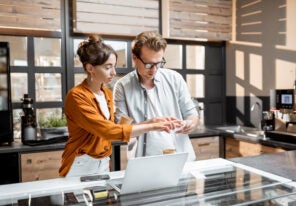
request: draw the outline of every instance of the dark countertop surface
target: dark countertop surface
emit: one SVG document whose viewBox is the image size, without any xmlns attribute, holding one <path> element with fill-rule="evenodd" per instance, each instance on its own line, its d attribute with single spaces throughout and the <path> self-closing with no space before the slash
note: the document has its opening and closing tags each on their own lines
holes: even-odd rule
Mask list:
<svg viewBox="0 0 296 206">
<path fill-rule="evenodd" d="M 30 145 L 26 145 L 22 144 L 21 140 L 19 139 L 16 140 L 9 145 L 7 144 L 2 144 L 0 147 L 0 154 L 3 153 L 25 152 L 46 151 L 57 150 L 64 149 L 66 139 L 62 138 L 60 139 L 44 141 L 39 143 L 37 142 Z M 190 138 L 195 138 L 211 136 L 219 136 L 220 132 L 219 131 L 203 127 L 196 129 L 193 133 L 189 134 Z M 127 143 L 116 141 L 111 143 L 114 146 L 125 144 Z"/>
<path fill-rule="evenodd" d="M 294 151 L 289 151 L 276 153 L 268 154 L 264 154 L 257 156 L 246 157 L 229 159 L 231 161 L 238 163 L 258 169 L 277 175 L 290 179 L 293 181 L 296 181 L 296 150 L 292 150 Z"/>
<path fill-rule="evenodd" d="M 221 132 L 210 127 L 200 126 L 202 127 L 199 127 L 190 134 L 189 135 L 190 138 L 203 137 L 215 136 L 219 136 Z"/>
<path fill-rule="evenodd" d="M 245 141 L 253 143 L 259 143 L 263 145 L 274 147 L 278 147 L 287 150 L 296 150 L 296 143 L 287 142 L 285 139 L 277 138 L 276 139 L 272 138 L 268 138 L 265 140 L 256 140 L 245 138 L 237 138 L 231 133 L 227 133 L 227 132 L 215 129 L 215 128 L 219 126 L 200 126 L 188 136 L 191 138 L 198 138 L 214 136 L 218 136 L 231 137 L 237 139 L 241 141 Z M 60 138 L 62 139 L 51 140 L 38 143 L 34 143 L 31 145 L 26 145 L 22 144 L 20 140 L 16 140 L 9 145 L 7 144 L 2 144 L 0 147 L 0 154 L 2 153 L 25 152 L 44 151 L 57 150 L 64 149 L 65 144 L 66 140 L 65 138 Z M 117 142 L 112 142 L 113 146 L 121 145 L 127 143 Z"/>
<path fill-rule="evenodd" d="M 20 141 L 15 141 L 10 144 L 11 145 L 5 144 L 0 146 L 0 154 L 7 153 L 26 152 L 30 152 L 47 151 L 64 149 L 65 143 L 66 142 L 57 143 L 47 144 L 32 146 L 22 144 Z"/>
</svg>

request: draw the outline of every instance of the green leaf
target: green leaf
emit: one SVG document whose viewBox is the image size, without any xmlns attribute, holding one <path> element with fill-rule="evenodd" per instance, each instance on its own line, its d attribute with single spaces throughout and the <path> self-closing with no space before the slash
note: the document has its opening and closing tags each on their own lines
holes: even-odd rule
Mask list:
<svg viewBox="0 0 296 206">
<path fill-rule="evenodd" d="M 39 122 L 39 127 L 42 128 L 47 128 L 58 127 L 62 127 L 67 126 L 67 123 L 65 115 L 61 116 L 63 117 L 53 116 L 49 117 L 48 119 L 42 120 Z"/>
</svg>

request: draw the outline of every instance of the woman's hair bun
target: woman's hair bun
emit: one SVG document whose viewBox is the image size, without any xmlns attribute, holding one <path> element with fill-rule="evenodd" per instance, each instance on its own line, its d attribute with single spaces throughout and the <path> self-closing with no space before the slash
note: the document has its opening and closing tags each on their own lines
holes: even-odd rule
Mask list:
<svg viewBox="0 0 296 206">
<path fill-rule="evenodd" d="M 89 36 L 88 39 L 81 42 L 80 41 L 79 47 L 86 47 L 92 44 L 98 44 L 96 43 L 102 44 L 103 42 L 103 40 L 101 36 L 96 34 L 93 34 Z"/>
<path fill-rule="evenodd" d="M 88 38 L 88 39 L 81 42 L 77 50 L 77 54 L 79 57 L 83 65 L 85 65 L 88 63 L 93 65 L 93 66 L 97 65 L 101 65 L 106 62 L 110 55 L 113 54 L 115 55 L 117 60 L 117 54 L 115 50 L 110 46 L 105 44 L 103 38 L 98 34 L 91 34 Z"/>
<path fill-rule="evenodd" d="M 90 44 L 97 43 L 101 43 L 99 44 L 103 43 L 103 40 L 100 35 L 96 34 L 93 34 L 89 36 L 88 40 Z"/>
</svg>

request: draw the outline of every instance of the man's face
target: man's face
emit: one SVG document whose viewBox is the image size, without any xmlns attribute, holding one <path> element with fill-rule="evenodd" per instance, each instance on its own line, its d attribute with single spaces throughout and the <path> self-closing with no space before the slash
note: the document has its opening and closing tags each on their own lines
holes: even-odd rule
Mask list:
<svg viewBox="0 0 296 206">
<path fill-rule="evenodd" d="M 135 57 L 137 56 L 133 55 L 133 59 L 139 75 L 141 76 L 141 80 L 142 82 L 148 80 L 153 80 L 156 73 L 159 68 L 158 68 L 164 60 L 163 58 L 164 52 L 161 48 L 161 50 L 157 52 L 145 46 L 141 49 L 141 56 L 139 57 Z M 151 65 L 148 64 L 151 63 Z M 147 67 L 149 67 L 149 68 L 145 68 Z M 146 67 L 145 66 L 146 63 Z"/>
</svg>

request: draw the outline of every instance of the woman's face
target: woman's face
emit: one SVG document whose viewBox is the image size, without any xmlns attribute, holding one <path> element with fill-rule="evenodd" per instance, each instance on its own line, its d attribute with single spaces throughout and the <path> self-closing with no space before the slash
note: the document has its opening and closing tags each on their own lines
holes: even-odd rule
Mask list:
<svg viewBox="0 0 296 206">
<path fill-rule="evenodd" d="M 111 82 L 116 74 L 115 65 L 116 67 L 116 56 L 113 54 L 111 54 L 107 61 L 102 65 L 99 65 L 93 66 L 89 64 L 88 64 L 90 68 L 88 70 L 90 76 L 91 74 L 92 81 L 95 83 L 102 84 L 102 83 L 106 84 Z"/>
</svg>

